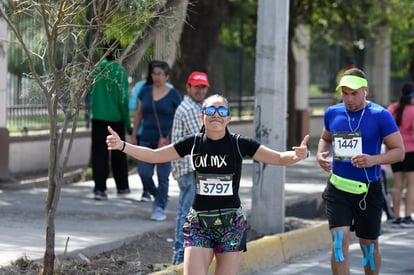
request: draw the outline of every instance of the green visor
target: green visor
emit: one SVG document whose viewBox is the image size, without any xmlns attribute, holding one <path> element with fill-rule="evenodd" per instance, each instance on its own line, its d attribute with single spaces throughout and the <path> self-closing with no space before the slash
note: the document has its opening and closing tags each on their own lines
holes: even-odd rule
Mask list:
<svg viewBox="0 0 414 275">
<path fill-rule="evenodd" d="M 353 90 L 356 90 L 362 87 L 366 87 L 368 86 L 367 81 L 366 79 L 353 75 L 346 75 L 342 77 L 338 86 L 336 87 L 336 91 L 340 91 L 341 89 L 341 87 L 347 87 Z"/>
</svg>

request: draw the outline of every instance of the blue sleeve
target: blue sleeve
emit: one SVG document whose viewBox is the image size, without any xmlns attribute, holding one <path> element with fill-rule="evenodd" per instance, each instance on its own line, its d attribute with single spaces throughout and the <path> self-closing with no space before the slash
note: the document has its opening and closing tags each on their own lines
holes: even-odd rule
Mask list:
<svg viewBox="0 0 414 275">
<path fill-rule="evenodd" d="M 174 88 L 174 85 L 169 82 L 166 83 L 166 84 L 170 89 Z"/>
<path fill-rule="evenodd" d="M 142 80 L 138 82 L 137 82 L 131 92 L 129 99 L 129 110 L 132 111 L 136 111 L 138 101 L 138 97 L 140 93 L 146 82 L 146 80 Z"/>
<path fill-rule="evenodd" d="M 325 112 L 324 115 L 323 119 L 324 123 L 324 127 L 329 133 L 330 131 L 330 123 L 329 125 L 330 117 L 330 108 L 328 107 Z"/>
<path fill-rule="evenodd" d="M 379 120 L 379 122 L 381 125 L 380 129 L 382 129 L 382 134 L 381 132 L 382 137 L 385 137 L 389 135 L 398 131 L 399 131 L 399 129 L 396 123 L 394 118 L 388 110 L 384 109 L 381 113 L 381 117 Z"/>
</svg>

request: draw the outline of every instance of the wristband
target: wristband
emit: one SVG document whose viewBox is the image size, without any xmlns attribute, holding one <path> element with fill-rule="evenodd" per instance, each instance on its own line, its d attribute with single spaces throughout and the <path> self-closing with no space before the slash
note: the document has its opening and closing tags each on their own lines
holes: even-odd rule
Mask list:
<svg viewBox="0 0 414 275">
<path fill-rule="evenodd" d="M 123 141 L 123 146 L 121 150 L 121 152 L 123 152 L 125 148 L 126 144 L 126 143 L 127 142 Z"/>
</svg>

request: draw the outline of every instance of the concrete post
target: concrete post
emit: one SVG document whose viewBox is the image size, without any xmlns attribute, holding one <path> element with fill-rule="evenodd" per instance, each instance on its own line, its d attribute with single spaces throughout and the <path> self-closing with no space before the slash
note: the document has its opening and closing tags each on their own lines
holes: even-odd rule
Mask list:
<svg viewBox="0 0 414 275">
<path fill-rule="evenodd" d="M 369 89 L 368 99 L 373 101 L 381 105 L 386 106 L 390 105 L 390 72 L 391 64 L 390 35 L 387 28 L 383 27 L 377 29 L 378 36 L 377 34 L 374 40 L 370 40 L 368 50 L 366 51 L 364 72 L 367 74 Z"/>
<path fill-rule="evenodd" d="M 289 11 L 289 1 L 259 0 L 258 7 L 258 22 L 256 53 L 255 96 L 256 94 L 254 125 L 256 138 L 263 144 L 277 150 L 282 151 L 286 150 L 286 125 L 288 77 L 288 62 L 287 58 Z M 252 229 L 258 233 L 265 234 L 279 233 L 284 231 L 285 204 L 284 197 L 285 167 L 267 165 L 260 163 L 254 163 L 253 170 L 253 177 L 252 212 L 251 221 Z"/>
<path fill-rule="evenodd" d="M 1 76 L 0 85 L 0 153 L 0 180 L 9 178 L 9 133 L 7 127 L 7 67 L 7 53 L 8 43 L 7 26 L 4 20 L 0 20 L 0 78 Z"/>
</svg>

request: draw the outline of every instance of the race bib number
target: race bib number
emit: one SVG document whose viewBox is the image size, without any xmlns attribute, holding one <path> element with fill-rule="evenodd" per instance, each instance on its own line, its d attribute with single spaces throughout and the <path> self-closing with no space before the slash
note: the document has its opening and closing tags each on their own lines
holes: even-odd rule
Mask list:
<svg viewBox="0 0 414 275">
<path fill-rule="evenodd" d="M 202 174 L 196 173 L 196 181 L 197 185 L 196 192 L 198 195 L 219 196 L 228 196 L 233 195 L 232 175 L 225 174 L 227 175 L 209 174 Z"/>
<path fill-rule="evenodd" d="M 337 161 L 350 161 L 352 156 L 362 154 L 362 138 L 360 132 L 338 132 L 333 135 L 334 159 Z"/>
</svg>

